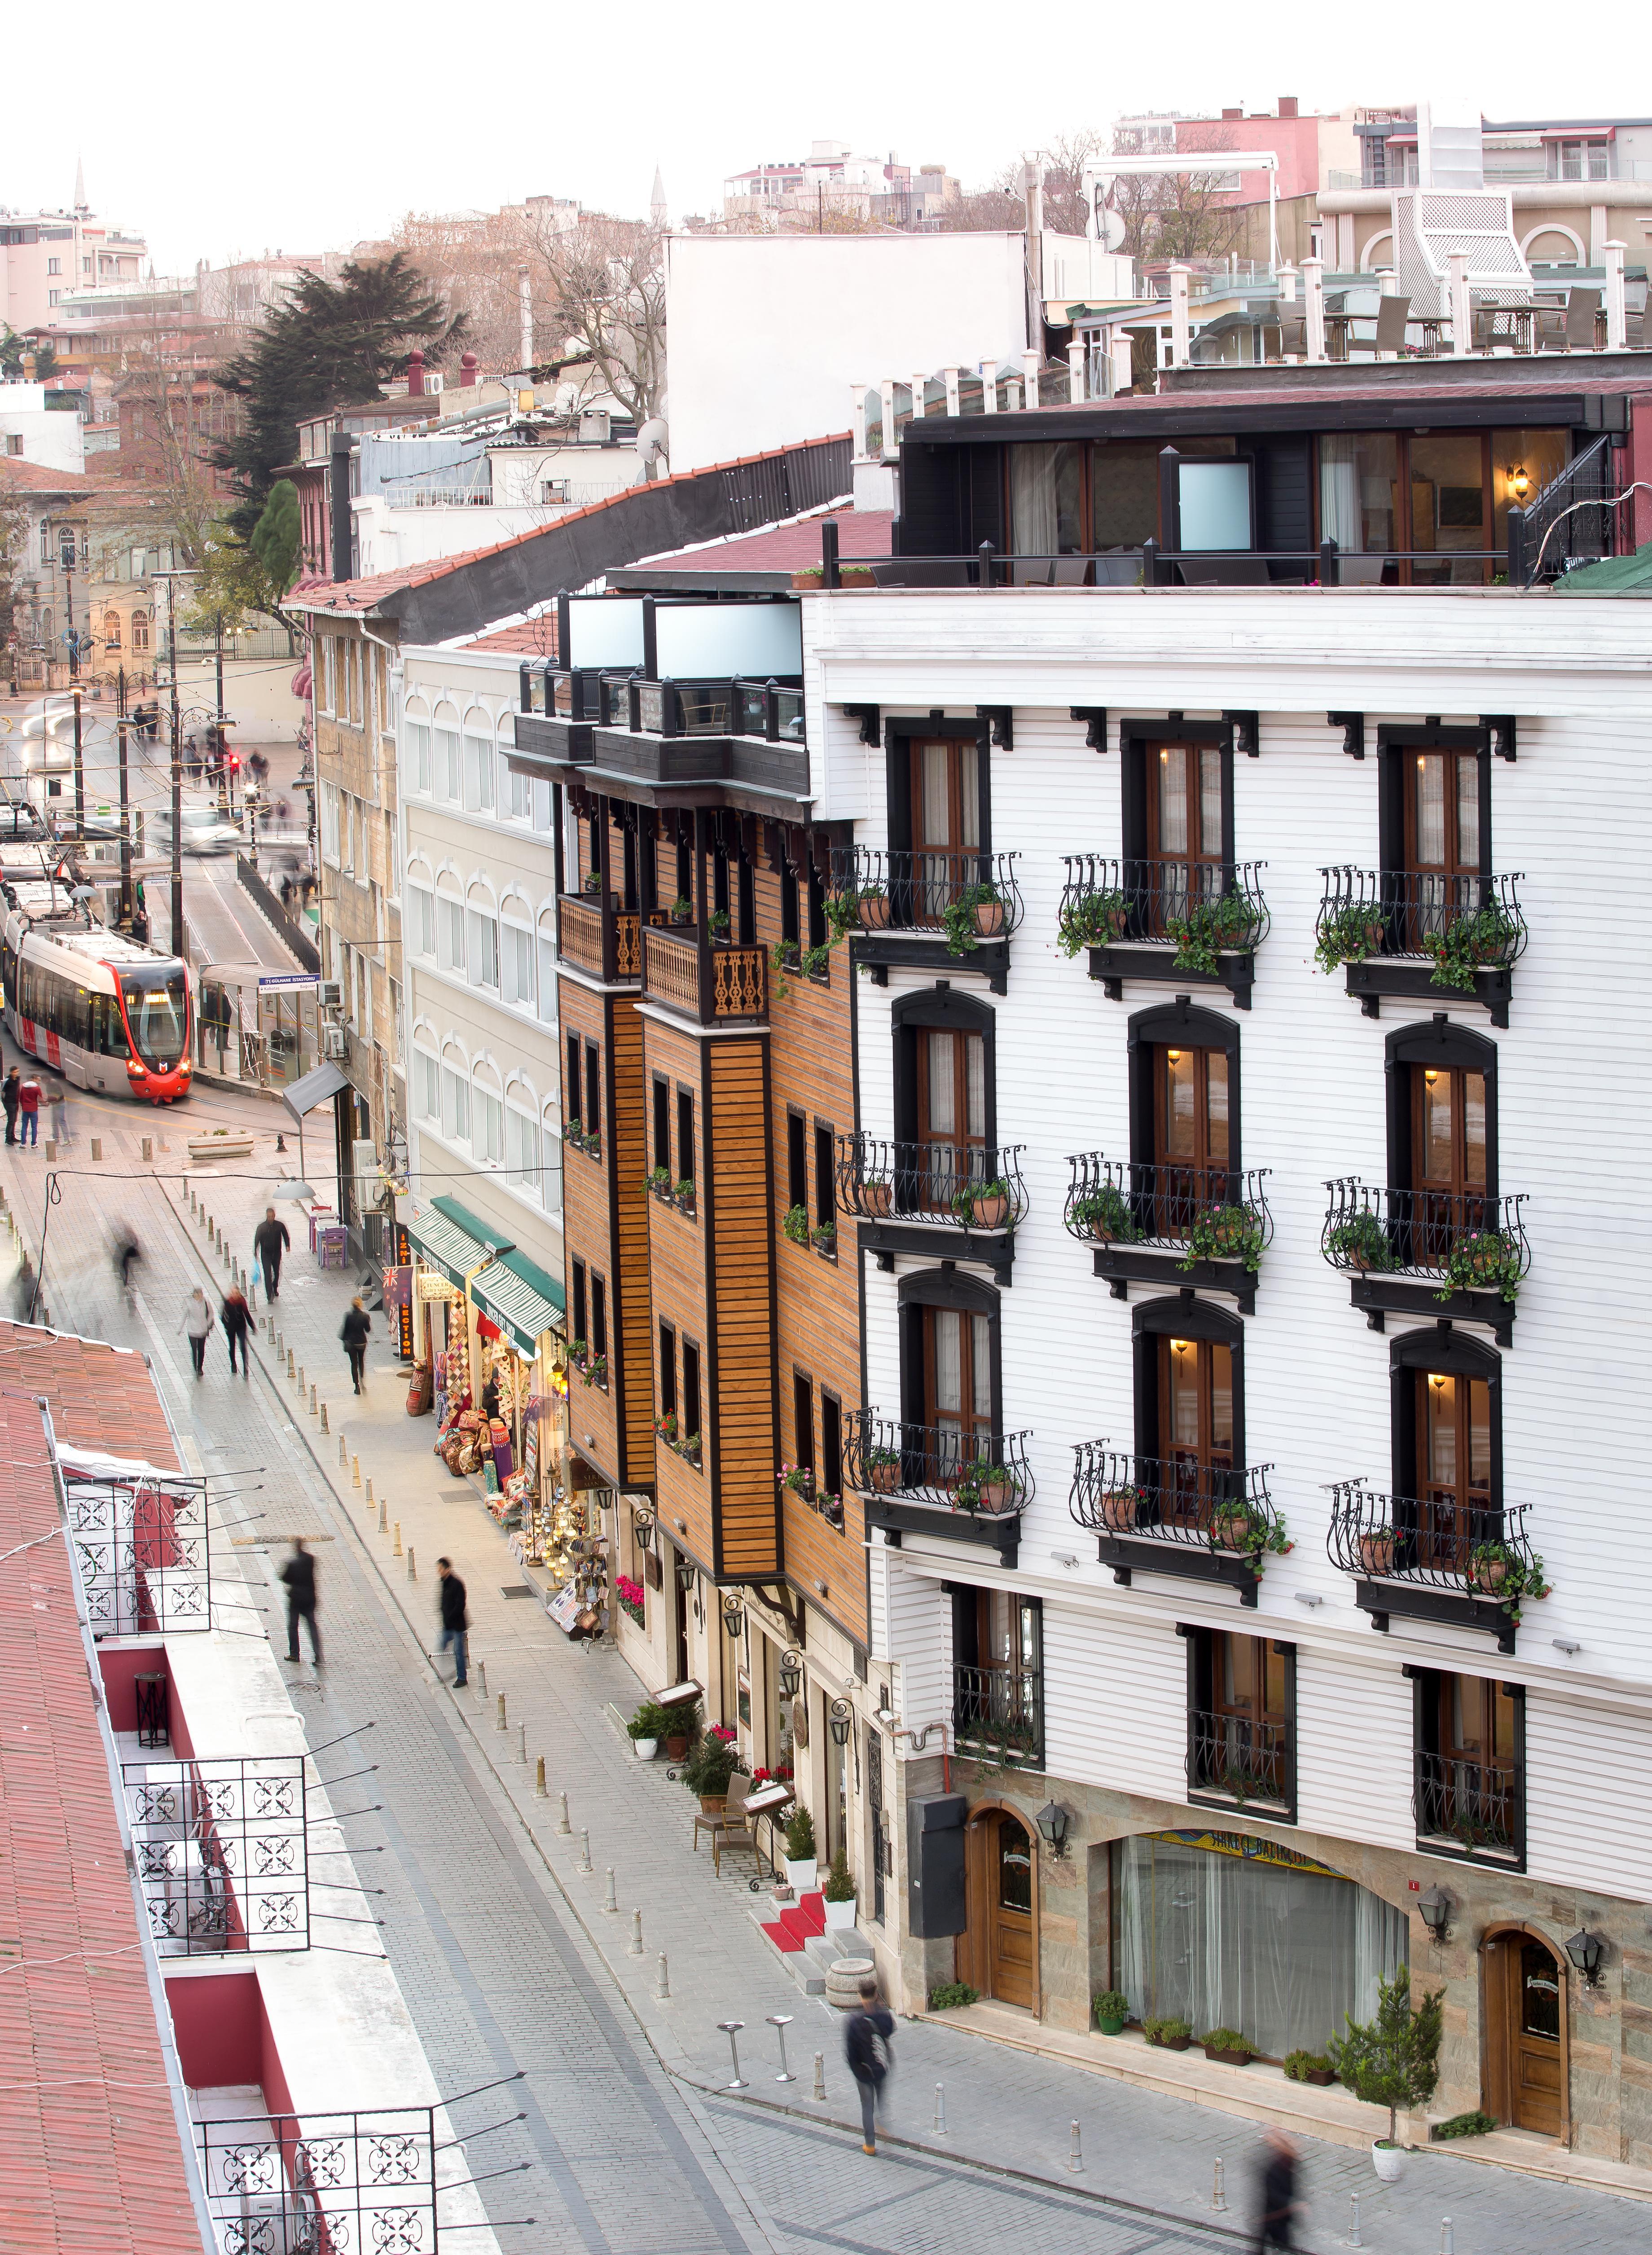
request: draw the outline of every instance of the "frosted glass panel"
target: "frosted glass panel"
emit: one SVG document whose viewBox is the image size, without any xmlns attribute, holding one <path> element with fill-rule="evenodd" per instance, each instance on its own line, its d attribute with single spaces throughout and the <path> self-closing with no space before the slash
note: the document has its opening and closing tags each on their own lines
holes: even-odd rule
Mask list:
<svg viewBox="0 0 1652 2255">
<path fill-rule="evenodd" d="M 761 680 L 801 675 L 801 608 L 797 603 L 729 604 L 660 604 L 655 613 L 657 661 L 659 678 L 721 678 L 737 675 Z"/>
<path fill-rule="evenodd" d="M 1185 551 L 1247 550 L 1252 546 L 1250 465 L 1242 461 L 1182 462 L 1179 468 L 1180 545 Z"/>
<path fill-rule="evenodd" d="M 613 596 L 569 598 L 569 650 L 561 657 L 563 665 L 573 668 L 641 666 L 643 657 L 643 599 Z"/>
</svg>

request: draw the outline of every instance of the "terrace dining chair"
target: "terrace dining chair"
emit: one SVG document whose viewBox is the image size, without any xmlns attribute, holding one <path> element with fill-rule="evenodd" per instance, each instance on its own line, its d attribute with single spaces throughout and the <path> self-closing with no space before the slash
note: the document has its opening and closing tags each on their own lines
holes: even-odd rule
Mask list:
<svg viewBox="0 0 1652 2255">
<path fill-rule="evenodd" d="M 1600 291 L 1572 288 L 1569 292 L 1565 311 L 1564 327 L 1565 347 L 1568 351 L 1592 350 L 1595 348 L 1596 319 L 1601 306 L 1602 299 Z"/>
<path fill-rule="evenodd" d="M 1378 306 L 1375 327 L 1374 349 L 1379 355 L 1391 353 L 1403 356 L 1406 351 L 1406 335 L 1410 304 L 1409 294 L 1381 297 Z"/>
</svg>

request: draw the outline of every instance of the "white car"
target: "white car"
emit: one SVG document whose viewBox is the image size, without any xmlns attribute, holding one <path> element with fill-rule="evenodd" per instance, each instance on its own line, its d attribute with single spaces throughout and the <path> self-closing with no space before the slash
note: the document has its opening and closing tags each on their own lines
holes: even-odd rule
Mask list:
<svg viewBox="0 0 1652 2255">
<path fill-rule="evenodd" d="M 240 825 L 213 807 L 185 807 L 180 811 L 181 849 L 186 854 L 204 854 L 232 852 L 242 848 L 247 841 Z M 172 833 L 170 811 L 163 811 L 155 819 L 155 828 L 169 851 Z"/>
</svg>

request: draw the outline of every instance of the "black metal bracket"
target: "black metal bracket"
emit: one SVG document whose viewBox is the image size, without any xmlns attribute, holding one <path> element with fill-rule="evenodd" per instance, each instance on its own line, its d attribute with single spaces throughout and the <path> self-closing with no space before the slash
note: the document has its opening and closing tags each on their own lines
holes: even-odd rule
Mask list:
<svg viewBox="0 0 1652 2255">
<path fill-rule="evenodd" d="M 1513 763 L 1516 759 L 1516 717 L 1513 715 L 1488 715 L 1481 714 L 1480 725 L 1487 736 L 1488 748 L 1494 755 Z"/>
<path fill-rule="evenodd" d="M 978 706 L 976 709 L 977 719 L 990 723 L 990 741 L 995 747 L 1008 751 L 1013 750 L 1013 708 L 1007 706 Z"/>
<path fill-rule="evenodd" d="M 1231 731 L 1227 749 L 1253 758 L 1259 757 L 1259 713 L 1255 711 L 1224 711 L 1221 716 L 1224 722 L 1230 725 Z"/>
<path fill-rule="evenodd" d="M 864 745 L 875 748 L 881 743 L 881 707 L 875 704 L 847 704 L 841 708 L 846 716 L 859 721 L 859 741 Z"/>
<path fill-rule="evenodd" d="M 1362 712 L 1331 711 L 1326 714 L 1327 725 L 1334 728 L 1340 727 L 1343 732 L 1343 753 L 1362 762 L 1365 756 L 1365 717 Z"/>
<path fill-rule="evenodd" d="M 1086 748 L 1105 755 L 1107 748 L 1107 707 L 1071 707 L 1070 717 L 1072 720 L 1085 722 L 1086 730 Z"/>
</svg>

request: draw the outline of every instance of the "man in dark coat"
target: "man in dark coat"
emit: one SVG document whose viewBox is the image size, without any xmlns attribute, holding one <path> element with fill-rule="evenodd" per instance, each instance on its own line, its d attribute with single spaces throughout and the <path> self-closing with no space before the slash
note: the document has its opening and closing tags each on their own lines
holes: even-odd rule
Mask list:
<svg viewBox="0 0 1652 2255">
<path fill-rule="evenodd" d="M 371 1330 L 370 1319 L 365 1311 L 362 1299 L 358 1296 L 354 1298 L 341 1326 L 340 1336 L 346 1347 L 355 1392 L 359 1395 L 362 1389 L 366 1346 Z"/>
<path fill-rule="evenodd" d="M 453 1570 L 451 1561 L 445 1556 L 438 1560 L 439 1586 L 439 1605 L 441 1627 L 438 1649 L 444 1654 L 451 1644 L 455 1661 L 454 1689 L 464 1688 L 467 1682 L 467 1660 L 466 1585 Z"/>
<path fill-rule="evenodd" d="M 1296 2199 L 1297 2147 L 1283 2130 L 1269 2129 L 1257 2178 L 1259 2210 L 1256 2239 L 1257 2255 L 1266 2255 L 1269 2249 L 1290 2250 L 1292 2246 L 1292 2223 L 1303 2205 Z"/>
<path fill-rule="evenodd" d="M 294 1536 L 292 1555 L 280 1570 L 280 1578 L 286 1587 L 289 1647 L 286 1658 L 295 1665 L 299 1660 L 299 1624 L 301 1619 L 306 1624 L 314 1665 L 320 1665 L 321 1654 L 316 1623 L 317 1599 L 315 1563 L 306 1549 L 304 1538 Z"/>
<path fill-rule="evenodd" d="M 894 2018 L 879 2002 L 876 1981 L 868 1977 L 859 1984 L 859 2006 L 847 2018 L 845 2034 L 846 2058 L 860 2091 L 863 2131 L 863 2152 L 875 2153 L 875 2112 L 881 2102 L 882 2086 L 890 2063 L 889 2042 L 894 2031 Z"/>
<path fill-rule="evenodd" d="M 0 1089 L 0 1104 L 4 1105 L 5 1126 L 4 1141 L 7 1145 L 14 1145 L 16 1139 L 15 1129 L 20 1095 L 20 1071 L 15 1064 L 8 1072 Z"/>
<path fill-rule="evenodd" d="M 267 1300 L 272 1301 L 278 1296 L 278 1281 L 284 1252 L 290 1247 L 290 1234 L 285 1226 L 278 1219 L 274 1205 L 266 1206 L 265 1218 L 255 1232 L 253 1241 L 255 1254 L 263 1273 Z"/>
<path fill-rule="evenodd" d="M 248 1303 L 239 1285 L 232 1282 L 224 1295 L 221 1307 L 221 1320 L 228 1338 L 232 1373 L 236 1366 L 236 1356 L 239 1350 L 241 1373 L 244 1379 L 248 1376 L 248 1335 L 250 1317 Z"/>
</svg>

